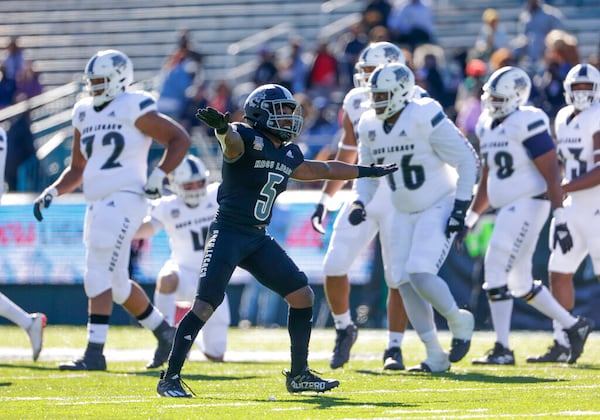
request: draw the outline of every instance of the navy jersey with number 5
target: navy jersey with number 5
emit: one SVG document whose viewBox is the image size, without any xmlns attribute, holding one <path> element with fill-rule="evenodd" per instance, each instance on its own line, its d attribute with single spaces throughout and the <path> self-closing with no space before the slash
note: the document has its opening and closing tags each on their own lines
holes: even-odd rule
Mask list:
<svg viewBox="0 0 600 420">
<path fill-rule="evenodd" d="M 243 140 L 245 147 L 245 152 L 238 158 L 233 160 L 223 159 L 222 182 L 218 191 L 218 197 L 219 209 L 216 217 L 217 221 L 253 226 L 268 225 L 271 218 L 273 205 L 279 194 L 285 191 L 290 176 L 299 165 L 304 161 L 304 157 L 298 146 L 291 142 L 284 143 L 278 148 L 269 140 L 264 137 L 257 131 L 242 123 L 237 123 L 232 125 Z"/>
</svg>

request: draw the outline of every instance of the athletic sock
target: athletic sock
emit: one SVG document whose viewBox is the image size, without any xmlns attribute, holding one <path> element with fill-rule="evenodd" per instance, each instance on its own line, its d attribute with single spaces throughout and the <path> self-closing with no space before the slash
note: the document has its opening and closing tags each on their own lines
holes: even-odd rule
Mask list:
<svg viewBox="0 0 600 420">
<path fill-rule="evenodd" d="M 291 345 L 291 375 L 295 376 L 302 372 L 308 365 L 308 352 L 312 326 L 312 321 L 313 311 L 312 307 L 304 308 L 294 308 L 290 307 L 288 313 L 288 329 Z"/>
<path fill-rule="evenodd" d="M 198 318 L 193 311 L 189 311 L 183 318 L 178 326 L 168 363 L 168 368 L 166 373 L 167 377 L 171 377 L 176 374 L 180 374 L 182 368 L 188 353 L 201 328 L 204 326 L 205 322 Z"/>
</svg>

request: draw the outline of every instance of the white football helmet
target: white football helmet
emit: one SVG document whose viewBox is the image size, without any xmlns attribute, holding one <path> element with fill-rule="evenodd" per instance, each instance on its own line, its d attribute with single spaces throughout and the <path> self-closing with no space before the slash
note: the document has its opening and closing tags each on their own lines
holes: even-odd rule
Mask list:
<svg viewBox="0 0 600 420">
<path fill-rule="evenodd" d="M 369 44 L 361 53 L 355 65 L 354 83 L 355 87 L 367 87 L 367 83 L 370 75 L 378 65 L 395 62 L 406 64 L 406 59 L 400 48 L 389 42 L 377 42 Z"/>
<path fill-rule="evenodd" d="M 369 88 L 371 105 L 376 111 L 377 118 L 381 120 L 385 120 L 403 109 L 412 98 L 415 81 L 414 74 L 405 64 L 399 63 L 391 63 L 378 66 L 369 78 Z"/>
<path fill-rule="evenodd" d="M 178 167 L 169 174 L 168 178 L 171 190 L 189 207 L 197 207 L 206 193 L 207 180 L 209 173 L 204 163 L 198 157 L 188 154 L 178 166 Z"/>
<path fill-rule="evenodd" d="M 600 72 L 593 66 L 589 64 L 578 64 L 569 71 L 563 83 L 566 102 L 574 106 L 574 108 L 581 111 L 587 108 L 600 100 Z M 582 89 L 572 90 L 572 84 L 589 84 L 589 89 Z"/>
<path fill-rule="evenodd" d="M 88 91 L 93 98 L 94 106 L 100 106 L 110 101 L 123 92 L 133 81 L 133 64 L 127 55 L 117 50 L 103 50 L 96 53 L 88 62 L 85 68 L 84 79 Z M 98 80 L 102 79 L 103 83 Z"/>
<path fill-rule="evenodd" d="M 525 105 L 528 101 L 531 89 L 531 80 L 525 71 L 517 67 L 507 66 L 495 71 L 490 77 L 483 87 L 483 93 L 481 97 L 483 107 L 488 113 L 490 117 L 495 118 L 504 117 L 515 111 L 519 107 Z"/>
</svg>

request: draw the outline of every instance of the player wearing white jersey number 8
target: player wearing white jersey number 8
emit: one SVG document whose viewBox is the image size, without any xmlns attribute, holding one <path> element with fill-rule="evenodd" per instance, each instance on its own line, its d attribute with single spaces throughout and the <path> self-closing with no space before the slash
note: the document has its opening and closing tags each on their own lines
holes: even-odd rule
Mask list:
<svg viewBox="0 0 600 420">
<path fill-rule="evenodd" d="M 550 290 L 559 303 L 570 312 L 575 307 L 573 277 L 586 255 L 590 255 L 596 277 L 600 277 L 600 223 L 598 223 L 598 197 L 600 193 L 600 85 L 600 72 L 590 64 L 578 64 L 571 69 L 564 80 L 564 86 L 567 105 L 558 112 L 554 123 L 559 158 L 563 167 L 564 179 L 562 189 L 569 196 L 564 202 L 565 214 L 573 240 L 573 249 L 566 255 L 556 248 L 552 249 L 549 261 L 549 274 Z M 571 352 L 569 340 L 560 324 L 553 321 L 554 341 L 544 355 L 528 357 L 527 361 L 531 363 L 576 361 L 576 357 L 569 359 Z"/>
<path fill-rule="evenodd" d="M 529 98 L 531 83 L 528 75 L 521 68 L 506 66 L 494 72 L 483 87 L 482 103 L 485 108 L 477 123 L 476 132 L 480 142 L 480 151 L 483 163 L 483 170 L 479 187 L 467 219 L 467 226 L 473 226 L 479 216 L 490 206 L 498 210 L 494 230 L 487 249 L 484 264 L 484 289 L 487 293 L 496 339 L 494 346 L 485 356 L 473 360 L 473 364 L 515 365 L 514 354 L 509 345 L 510 322 L 514 297 L 522 298 L 529 304 L 545 315 L 559 323 L 567 332 L 572 349 L 570 357 L 577 358 L 582 350 L 593 323 L 584 318 L 576 318 L 563 308 L 540 281 L 534 281 L 532 274 L 532 259 L 540 233 L 552 208 L 554 218 L 553 247 L 559 246 L 561 253 L 566 254 L 571 251 L 573 243 L 562 202 L 563 193 L 560 183 L 560 174 L 555 146 L 550 134 L 548 116 L 540 109 L 525 105 Z"/>
<path fill-rule="evenodd" d="M 160 194 L 164 176 L 175 168 L 185 156 L 190 144 L 189 136 L 182 127 L 167 117 L 157 112 L 155 99 L 146 92 L 127 92 L 126 88 L 133 82 L 133 66 L 126 54 L 116 50 L 104 50 L 96 53 L 87 63 L 84 76 L 90 95 L 78 101 L 73 108 L 72 123 L 74 130 L 70 165 L 64 170 L 58 179 L 34 201 L 34 216 L 42 221 L 42 210 L 49 207 L 55 197 L 74 191 L 83 181 L 83 193 L 87 203 L 84 225 L 84 242 L 86 249 L 84 288 L 89 300 L 88 313 L 88 345 L 82 358 L 58 366 L 63 370 L 107 370 L 103 352 L 114 302 L 121 305 L 145 327 L 153 332 L 159 342 L 154 358 L 146 367 L 151 368 L 159 366 L 167 359 L 175 330 L 165 322 L 163 316 L 150 302 L 143 289 L 128 277 L 128 259 L 131 239 L 146 213 L 147 203 L 144 193 L 151 198 L 157 198 Z M 147 160 L 152 138 L 164 145 L 165 151 L 159 163 L 147 178 Z"/>
<path fill-rule="evenodd" d="M 349 361 L 351 347 L 357 338 L 358 330 L 352 319 L 350 311 L 350 284 L 348 276 L 349 269 L 358 256 L 379 232 L 382 248 L 383 262 L 386 269 L 385 278 L 389 280 L 390 253 L 388 246 L 391 232 L 389 228 L 392 213 L 392 208 L 389 198 L 389 188 L 383 182 L 376 195 L 368 207 L 365 222 L 354 226 L 347 219 L 354 198 L 347 201 L 338 215 L 333 227 L 333 232 L 324 261 L 325 291 L 334 321 L 336 332 L 336 340 L 330 363 L 331 368 L 339 368 Z M 376 42 L 368 45 L 361 53 L 355 67 L 354 83 L 356 87 L 347 93 L 343 102 L 343 133 L 338 148 L 336 159 L 344 162 L 356 163 L 358 155 L 358 148 L 355 130 L 361 115 L 370 108 L 367 84 L 369 77 L 378 65 L 391 62 L 405 62 L 405 56 L 397 46 L 388 42 Z M 401 346 L 407 325 L 407 319 L 402 300 L 396 288 L 389 288 L 387 306 L 388 326 L 388 343 L 383 357 L 384 369 L 393 370 L 404 369 Z M 322 224 L 330 200 L 344 185 L 345 181 L 326 181 L 323 187 L 322 197 L 311 218 L 314 229 L 321 234 L 325 233 Z M 414 97 L 428 96 L 422 88 L 415 87 Z"/>
<path fill-rule="evenodd" d="M 359 162 L 366 165 L 377 162 L 397 163 L 400 170 L 381 181 L 388 182 L 388 198 L 393 204 L 390 242 L 387 247 L 391 250 L 388 285 L 400 292 L 409 319 L 426 347 L 427 359 L 410 371 L 437 372 L 449 369 L 450 363 L 460 361 L 468 352 L 474 327 L 474 319 L 471 313 L 458 307 L 446 283 L 437 274 L 448 253 L 454 236 L 463 233 L 465 212 L 471 199 L 478 168 L 476 154 L 466 139 L 445 115 L 439 103 L 429 98 L 413 99 L 414 74 L 407 66 L 399 63 L 391 63 L 378 67 L 368 80 L 372 109 L 362 115 L 357 128 L 359 144 Z M 377 192 L 379 182 L 359 181 L 355 182 L 357 198 L 348 217 L 351 223 L 361 223 L 365 216 L 365 210 Z M 432 306 L 446 319 L 453 336 L 449 354 L 444 352 L 438 340 Z"/>
<path fill-rule="evenodd" d="M 188 155 L 168 177 L 170 188 L 175 194 L 162 197 L 152 202 L 152 207 L 134 238 L 149 238 L 164 228 L 168 236 L 171 254 L 159 272 L 154 297 L 154 304 L 164 315 L 167 322 L 175 326 L 176 302 L 182 301 L 190 304 L 194 301 L 200 275 L 200 267 L 198 263 L 202 258 L 208 228 L 216 213 L 218 183 L 207 185 L 209 172 L 202 161 L 193 155 Z M 224 300 L 218 307 L 213 315 L 206 323 L 197 341 L 205 356 L 211 361 L 223 361 L 227 343 L 227 336 L 230 319 L 230 311 L 227 295 Z"/>
</svg>

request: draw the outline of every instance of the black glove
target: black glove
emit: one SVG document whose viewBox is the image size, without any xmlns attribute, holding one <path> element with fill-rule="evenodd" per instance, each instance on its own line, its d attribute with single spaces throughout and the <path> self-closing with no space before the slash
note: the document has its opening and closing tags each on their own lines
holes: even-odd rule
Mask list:
<svg viewBox="0 0 600 420">
<path fill-rule="evenodd" d="M 34 206 L 33 210 L 34 216 L 37 220 L 41 222 L 43 218 L 41 210 L 47 208 L 51 205 L 52 200 L 58 195 L 56 188 L 47 188 L 38 196 L 34 202 Z"/>
<path fill-rule="evenodd" d="M 553 249 L 556 249 L 557 242 L 560 246 L 561 250 L 563 254 L 565 254 L 572 249 L 573 245 L 573 240 L 569 230 L 566 223 L 567 222 L 559 224 L 555 224 L 553 239 Z"/>
<path fill-rule="evenodd" d="M 470 204 L 471 200 L 455 200 L 454 207 L 446 225 L 445 234 L 447 238 L 450 238 L 453 233 L 457 233 L 456 241 L 462 241 L 467 231 L 467 227 L 465 226 L 465 222 L 466 212 Z"/>
<path fill-rule="evenodd" d="M 357 225 L 365 221 L 366 217 L 366 213 L 363 202 L 357 200 L 352 203 L 348 217 L 349 222 L 353 225 Z"/>
<path fill-rule="evenodd" d="M 220 134 L 224 134 L 227 132 L 228 126 L 230 119 L 230 115 L 229 111 L 224 114 L 215 109 L 211 107 L 203 108 L 197 110 L 196 116 L 197 118 L 216 130 Z"/>
<path fill-rule="evenodd" d="M 322 222 L 326 213 L 325 205 L 318 203 L 311 217 L 312 226 L 314 230 L 321 234 L 325 234 L 325 231 L 322 225 Z"/>
<path fill-rule="evenodd" d="M 372 164 L 370 167 L 364 166 L 358 166 L 358 174 L 357 178 L 368 177 L 381 177 L 392 173 L 398 170 L 398 167 L 396 163 L 391 164 L 379 165 Z"/>
</svg>

